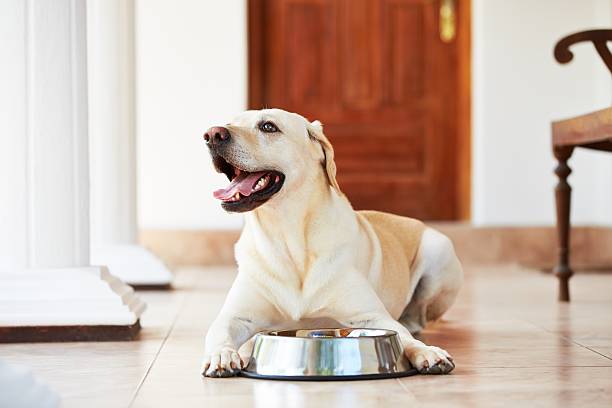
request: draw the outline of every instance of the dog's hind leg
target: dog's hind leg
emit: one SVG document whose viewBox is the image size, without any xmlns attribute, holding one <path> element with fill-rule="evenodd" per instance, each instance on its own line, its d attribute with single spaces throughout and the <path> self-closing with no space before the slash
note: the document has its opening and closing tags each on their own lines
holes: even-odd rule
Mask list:
<svg viewBox="0 0 612 408">
<path fill-rule="evenodd" d="M 425 326 L 427 322 L 440 318 L 450 307 L 454 301 L 459 290 L 463 279 L 462 267 L 455 253 L 452 243 L 448 237 L 433 229 L 427 228 L 423 234 L 414 266 L 412 289 L 408 297 L 407 305 L 398 320 L 413 334 L 420 332 Z"/>
</svg>

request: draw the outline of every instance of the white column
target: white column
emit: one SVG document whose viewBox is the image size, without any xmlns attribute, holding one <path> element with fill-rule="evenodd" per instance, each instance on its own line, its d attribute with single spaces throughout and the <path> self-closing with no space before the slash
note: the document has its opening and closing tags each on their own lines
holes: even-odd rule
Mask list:
<svg viewBox="0 0 612 408">
<path fill-rule="evenodd" d="M 136 189 L 134 58 L 134 0 L 88 0 L 87 22 L 88 47 L 89 119 L 91 174 L 91 189 L 92 263 L 108 265 L 113 274 L 132 285 L 163 286 L 170 284 L 172 276 L 164 264 L 151 253 L 137 244 Z"/>
<path fill-rule="evenodd" d="M 0 407 L 27 408 L 37 407 L 40 408 L 53 408 L 60 407 L 60 396 L 46 384 L 38 380 L 34 375 L 31 370 L 23 366 L 17 366 L 0 361 L 0 398 Z"/>
<path fill-rule="evenodd" d="M 0 4 L 0 51 L 2 55 L 0 71 L 0 173 L 3 181 L 0 191 L 0 342 L 3 338 L 1 328 L 19 326 L 115 325 L 136 325 L 144 307 L 127 286 L 113 277 L 102 267 L 91 267 L 89 256 L 89 170 L 88 159 L 85 0 L 3 0 Z"/>
</svg>

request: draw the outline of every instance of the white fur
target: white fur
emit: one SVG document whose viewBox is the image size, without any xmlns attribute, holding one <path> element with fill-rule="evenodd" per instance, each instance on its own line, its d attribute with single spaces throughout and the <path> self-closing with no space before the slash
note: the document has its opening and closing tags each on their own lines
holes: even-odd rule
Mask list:
<svg viewBox="0 0 612 408">
<path fill-rule="evenodd" d="M 428 321 L 436 320 L 452 305 L 461 286 L 463 279 L 462 267 L 454 252 L 453 244 L 448 237 L 431 228 L 427 228 L 423 234 L 415 262 L 411 288 L 406 299 L 407 305 L 399 319 L 412 333 L 419 333 Z M 416 284 L 420 286 L 415 294 Z"/>
<path fill-rule="evenodd" d="M 355 213 L 335 181 L 335 167 L 331 145 L 324 135 L 320 122 L 310 123 L 298 115 L 274 109 L 246 112 L 228 125 L 236 151 L 233 163 L 245 170 L 272 169 L 283 172 L 286 178 L 282 189 L 265 204 L 246 214 L 245 226 L 235 250 L 239 273 L 218 316 L 207 333 L 202 371 L 208 376 L 224 376 L 236 374 L 240 364 L 237 350 L 258 331 L 280 328 L 315 326 L 323 319 L 330 319 L 342 326 L 383 328 L 397 331 L 410 362 L 422 372 L 441 373 L 450 371 L 454 366 L 447 352 L 414 339 L 409 330 L 421 329 L 428 317 L 437 318 L 449 307 L 461 283 L 461 268 L 448 238 L 429 228 L 424 232 L 414 264 L 410 283 L 401 297 L 380 296 L 384 290 L 384 283 L 380 279 L 382 269 L 381 242 L 366 219 Z M 283 132 L 279 135 L 267 135 L 258 131 L 257 124 L 264 119 L 273 121 Z"/>
</svg>

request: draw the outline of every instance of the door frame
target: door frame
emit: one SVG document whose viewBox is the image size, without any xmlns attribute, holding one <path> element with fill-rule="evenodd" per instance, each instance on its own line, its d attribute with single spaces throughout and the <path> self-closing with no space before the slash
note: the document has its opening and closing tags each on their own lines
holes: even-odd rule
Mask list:
<svg viewBox="0 0 612 408">
<path fill-rule="evenodd" d="M 471 160 L 471 138 L 472 131 L 471 108 L 471 6 L 472 0 L 455 0 L 457 5 L 457 29 L 456 38 L 458 50 L 458 65 L 457 116 L 455 122 L 457 126 L 457 172 L 458 176 L 456 188 L 457 200 L 456 221 L 471 221 L 471 177 L 472 173 Z M 260 109 L 264 106 L 265 72 L 265 60 L 262 56 L 265 42 L 263 26 L 260 22 L 265 14 L 265 0 L 247 0 L 248 76 L 248 94 L 247 101 L 249 109 Z"/>
</svg>

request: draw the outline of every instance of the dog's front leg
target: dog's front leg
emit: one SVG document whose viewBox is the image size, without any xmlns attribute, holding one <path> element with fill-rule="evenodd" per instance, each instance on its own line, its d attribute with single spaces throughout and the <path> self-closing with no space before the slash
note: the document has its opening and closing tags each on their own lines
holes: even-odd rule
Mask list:
<svg viewBox="0 0 612 408">
<path fill-rule="evenodd" d="M 455 366 L 451 357 L 444 349 L 434 346 L 429 346 L 414 338 L 408 330 L 400 323 L 387 314 L 377 313 L 369 313 L 365 315 L 359 315 L 340 322 L 350 327 L 371 328 L 386 329 L 396 331 L 404 348 L 404 353 L 413 366 L 422 374 L 445 374 L 451 372 Z"/>
<path fill-rule="evenodd" d="M 446 374 L 453 370 L 455 366 L 449 353 L 438 347 L 427 345 L 413 337 L 409 331 L 389 314 L 371 286 L 355 273 L 352 279 L 354 295 L 344 297 L 341 302 L 335 303 L 332 312 L 332 317 L 342 324 L 354 328 L 373 328 L 393 330 L 398 333 L 404 349 L 404 353 L 411 363 L 422 374 Z"/>
<path fill-rule="evenodd" d="M 235 376 L 243 366 L 242 360 L 237 351 L 241 345 L 259 331 L 266 327 L 271 323 L 275 310 L 265 298 L 259 294 L 255 286 L 248 279 L 239 275 L 229 292 L 221 311 L 208 330 L 205 342 L 205 353 L 200 372 L 207 377 L 224 377 Z"/>
</svg>

